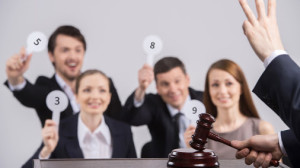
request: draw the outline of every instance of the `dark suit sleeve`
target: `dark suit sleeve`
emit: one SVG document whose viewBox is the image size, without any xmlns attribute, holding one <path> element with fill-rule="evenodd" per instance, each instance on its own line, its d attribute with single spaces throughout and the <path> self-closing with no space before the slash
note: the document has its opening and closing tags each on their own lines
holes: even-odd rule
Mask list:
<svg viewBox="0 0 300 168">
<path fill-rule="evenodd" d="M 116 89 L 111 78 L 109 78 L 110 83 L 111 95 L 111 101 L 107 109 L 104 114 L 112 118 L 119 120 L 121 120 L 121 115 L 122 105 L 120 100 Z"/>
<path fill-rule="evenodd" d="M 138 126 L 148 124 L 152 121 L 153 114 L 156 110 L 155 109 L 155 105 L 156 105 L 152 100 L 151 96 L 147 95 L 145 95 L 144 101 L 142 105 L 140 107 L 136 108 L 134 105 L 134 96 L 135 92 L 133 92 L 128 98 L 122 110 L 122 120 L 130 124 L 131 125 Z M 151 105 L 152 103 L 152 107 Z"/>
<path fill-rule="evenodd" d="M 48 87 L 45 87 L 49 81 L 50 80 L 46 80 L 45 77 L 39 77 L 34 85 L 27 80 L 26 79 L 26 84 L 24 88 L 22 90 L 18 91 L 13 91 L 13 94 L 16 99 L 22 104 L 27 107 L 37 108 L 41 108 L 46 106 L 45 101 L 47 95 L 50 91 Z M 8 81 L 6 81 L 5 84 L 8 88 Z"/>
<path fill-rule="evenodd" d="M 34 167 L 33 160 L 35 159 L 39 159 L 39 156 L 41 151 L 44 146 L 43 142 L 41 145 L 33 155 L 22 167 L 23 168 L 32 168 Z M 59 143 L 58 143 L 56 148 L 55 149 L 51 154 L 49 159 L 53 159 L 57 157 L 55 155 L 57 152 L 57 148 L 58 150 Z M 60 153 L 62 152 L 60 151 L 59 151 Z"/>
<path fill-rule="evenodd" d="M 132 133 L 130 127 L 129 129 L 129 133 L 130 131 L 129 136 L 129 142 L 128 147 L 129 149 L 127 154 L 127 158 L 137 158 L 135 147 L 134 145 Z"/>
<path fill-rule="evenodd" d="M 300 143 L 297 139 L 294 134 L 291 130 L 281 131 L 281 136 L 283 144 L 284 147 L 287 153 L 289 159 L 293 166 L 295 167 L 299 166 L 299 161 L 298 161 L 300 157 Z"/>
<path fill-rule="evenodd" d="M 42 151 L 43 145 L 42 143 L 41 145 L 30 159 L 23 165 L 22 164 L 22 168 L 33 168 L 34 167 L 33 163 L 33 159 L 38 159 L 39 157 L 39 156 L 41 149 Z"/>
<path fill-rule="evenodd" d="M 257 96 L 275 112 L 279 115 L 282 120 L 286 123 L 293 132 L 299 141 L 300 141 L 300 87 L 300 70 L 297 64 L 287 55 L 282 55 L 275 58 L 268 66 L 260 78 L 253 91 Z"/>
</svg>

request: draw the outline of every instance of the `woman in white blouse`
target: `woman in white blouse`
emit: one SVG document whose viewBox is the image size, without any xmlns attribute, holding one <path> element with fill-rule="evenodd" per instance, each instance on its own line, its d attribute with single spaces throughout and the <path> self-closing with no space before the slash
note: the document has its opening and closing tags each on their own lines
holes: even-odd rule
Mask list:
<svg viewBox="0 0 300 168">
<path fill-rule="evenodd" d="M 134 146 L 130 126 L 126 124 L 103 115 L 103 113 L 107 108 L 111 97 L 109 80 L 105 74 L 98 70 L 89 70 L 82 73 L 78 78 L 76 82 L 76 98 L 81 110 L 80 113 L 70 117 L 62 121 L 59 127 L 59 134 L 57 131 L 56 123 L 52 120 L 46 120 L 45 126 L 42 131 L 42 136 L 44 144 L 38 152 L 30 159 L 37 158 L 43 159 L 46 158 L 132 158 L 136 157 L 135 147 Z"/>
</svg>

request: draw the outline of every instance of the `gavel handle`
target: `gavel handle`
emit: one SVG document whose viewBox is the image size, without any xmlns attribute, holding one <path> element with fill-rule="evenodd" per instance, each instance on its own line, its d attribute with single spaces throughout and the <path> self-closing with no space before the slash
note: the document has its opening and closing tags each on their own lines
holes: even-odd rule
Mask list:
<svg viewBox="0 0 300 168">
<path fill-rule="evenodd" d="M 232 147 L 231 141 L 228 140 L 223 138 L 218 135 L 211 132 L 209 132 L 208 138 L 209 138 L 218 142 L 220 142 L 224 144 L 229 146 L 238 150 L 241 150 L 237 148 L 233 146 Z M 279 161 L 277 160 L 272 159 L 270 162 L 270 165 L 276 167 L 280 166 L 279 165 Z"/>
</svg>

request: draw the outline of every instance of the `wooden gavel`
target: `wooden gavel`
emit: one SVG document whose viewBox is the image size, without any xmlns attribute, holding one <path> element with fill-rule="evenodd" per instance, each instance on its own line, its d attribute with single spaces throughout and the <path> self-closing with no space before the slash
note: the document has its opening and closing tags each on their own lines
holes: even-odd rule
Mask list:
<svg viewBox="0 0 300 168">
<path fill-rule="evenodd" d="M 231 145 L 231 141 L 225 139 L 211 132 L 210 131 L 212 127 L 212 123 L 216 122 L 215 121 L 214 117 L 211 115 L 207 113 L 203 113 L 199 115 L 199 119 L 200 118 L 197 122 L 197 126 L 194 135 L 192 135 L 192 141 L 190 141 L 190 143 L 191 147 L 197 150 L 202 151 L 206 148 L 204 147 L 207 142 L 207 138 L 217 141 L 234 148 L 238 150 L 241 150 L 236 148 Z M 279 161 L 277 160 L 271 160 L 270 163 L 271 166 L 279 167 Z"/>
</svg>

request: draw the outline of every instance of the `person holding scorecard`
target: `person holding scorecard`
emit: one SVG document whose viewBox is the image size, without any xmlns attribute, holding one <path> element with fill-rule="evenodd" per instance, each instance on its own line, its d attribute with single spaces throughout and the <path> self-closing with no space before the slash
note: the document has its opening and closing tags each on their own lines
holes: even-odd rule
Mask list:
<svg viewBox="0 0 300 168">
<path fill-rule="evenodd" d="M 195 100 L 202 101 L 203 92 L 189 87 L 190 83 L 190 79 L 188 74 L 182 61 L 176 57 L 164 57 L 156 62 L 153 68 L 146 64 L 139 70 L 138 77 L 139 85 L 127 99 L 122 111 L 122 116 L 123 120 L 133 126 L 148 125 L 152 140 L 144 145 L 141 153 L 141 157 L 148 158 L 166 158 L 171 151 L 179 147 L 185 147 L 183 135 L 187 127 L 191 124 L 188 118 L 188 113 L 192 113 L 192 110 L 184 111 L 191 100 Z M 146 90 L 155 78 L 157 94 L 150 93 L 147 95 Z"/>
<path fill-rule="evenodd" d="M 53 158 L 135 158 L 136 154 L 131 131 L 130 126 L 126 124 L 104 115 L 103 114 L 107 108 L 111 98 L 111 92 L 109 82 L 109 78 L 102 72 L 98 70 L 87 70 L 79 76 L 76 82 L 76 99 L 80 106 L 80 112 L 64 120 L 60 124 L 59 133 L 56 128 L 56 123 L 52 120 L 47 120 L 42 131 L 43 145 L 34 155 L 31 159 L 38 158 L 42 159 Z"/>
<path fill-rule="evenodd" d="M 254 135 L 261 134 L 270 134 L 274 133 L 273 126 L 269 123 L 260 119 L 260 118 L 253 102 L 246 78 L 241 68 L 233 61 L 226 59 L 222 59 L 215 62 L 210 66 L 206 76 L 204 96 L 204 103 L 206 108 L 206 112 L 212 115 L 215 119 L 211 132 L 221 136 L 222 137 L 229 140 L 235 139 L 236 140 L 243 140 L 249 138 Z M 217 155 L 219 159 L 235 159 L 235 149 L 215 141 L 209 140 L 207 143 L 206 147 L 213 150 Z M 192 139 L 191 137 L 196 129 L 191 129 L 185 137 L 186 139 L 187 146 L 190 146 L 189 143 Z"/>
<path fill-rule="evenodd" d="M 70 25 L 64 25 L 58 27 L 51 35 L 48 40 L 47 47 L 48 45 L 48 56 L 54 68 L 54 73 L 52 77 L 40 76 L 37 79 L 35 83 L 31 83 L 24 75 L 29 68 L 33 54 L 28 54 L 30 49 L 29 44 L 36 43 L 34 45 L 44 41 L 47 38 L 41 38 L 41 35 L 37 40 L 35 35 L 30 34 L 29 39 L 30 43 L 27 44 L 27 52 L 23 47 L 19 53 L 12 56 L 6 61 L 6 71 L 7 79 L 4 84 L 11 90 L 14 96 L 22 105 L 35 109 L 42 126 L 44 126 L 46 119 L 50 119 L 54 117 L 51 109 L 47 106 L 46 101 L 47 97 L 52 91 L 57 90 L 62 91 L 67 97 L 67 108 L 63 111 L 61 111 L 59 118 L 61 120 L 79 113 L 79 106 L 75 98 L 75 79 L 80 75 L 87 47 L 87 44 L 84 36 L 78 28 Z M 118 95 L 111 78 L 110 80 L 112 98 L 105 114 L 118 119 L 122 106 Z M 29 162 L 22 166 L 27 167 L 33 163 Z"/>
<path fill-rule="evenodd" d="M 26 50 L 22 48 L 19 53 L 12 56 L 6 61 L 6 67 L 7 81 L 5 81 L 5 85 L 11 90 L 15 98 L 26 107 L 34 108 L 40 120 L 42 126 L 44 126 L 45 120 L 52 118 L 52 111 L 46 106 L 46 98 L 49 93 L 55 90 L 59 90 L 64 92 L 68 99 L 68 106 L 61 114 L 60 119 L 63 119 L 79 112 L 79 107 L 75 99 L 74 93 L 75 91 L 75 79 L 80 75 L 83 64 L 87 46 L 85 38 L 79 29 L 73 26 L 68 25 L 64 25 L 57 28 L 50 36 L 48 42 L 48 55 L 50 60 L 54 67 L 55 72 L 53 76 L 50 78 L 43 76 L 39 76 L 34 84 L 27 80 L 24 75 L 29 68 L 33 54 L 28 55 Z M 112 92 L 112 100 L 107 109 L 106 114 L 118 119 L 122 106 L 118 95 L 111 78 L 110 81 Z M 41 39 L 44 41 L 45 38 Z"/>
</svg>

